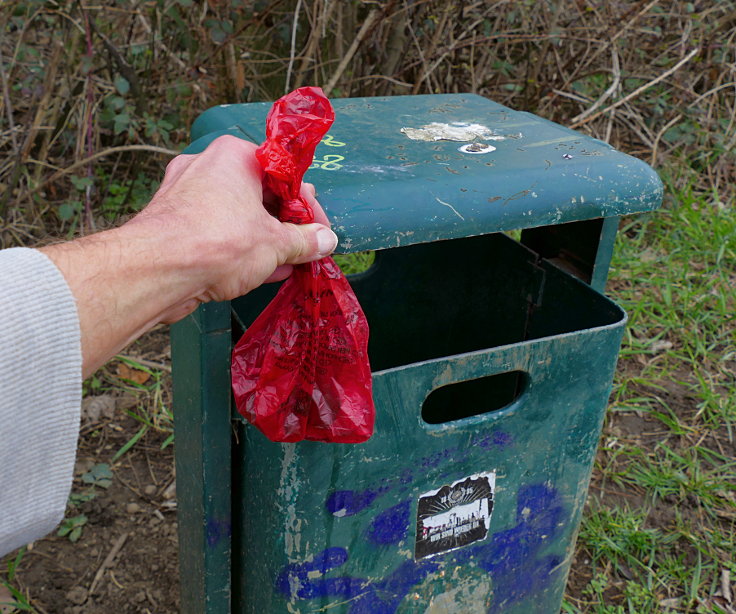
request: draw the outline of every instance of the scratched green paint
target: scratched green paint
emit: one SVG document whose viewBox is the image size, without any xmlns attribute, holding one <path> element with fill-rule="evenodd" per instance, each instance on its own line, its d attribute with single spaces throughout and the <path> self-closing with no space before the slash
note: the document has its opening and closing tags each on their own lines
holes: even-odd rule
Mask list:
<svg viewBox="0 0 736 614">
<path fill-rule="evenodd" d="M 662 183 L 646 165 L 586 136 L 471 94 L 335 100 L 336 124 L 319 147 L 309 176 L 346 252 L 378 249 L 373 267 L 351 280 L 369 319 L 377 422 L 375 437 L 363 445 L 273 444 L 232 413 L 228 378 L 231 344 L 276 292 L 275 286 L 265 286 L 231 303 L 206 305 L 172 329 L 183 613 L 374 612 L 446 612 L 550 613 L 558 612 L 625 319 L 622 311 L 599 294 L 605 282 L 618 216 L 658 207 Z M 496 491 L 489 536 L 465 547 L 419 561 L 413 559 L 418 497 L 469 475 L 496 471 Z M 448 422 L 428 425 L 420 418 L 423 401 L 436 388 L 514 371 L 527 375 L 482 398 L 473 397 L 473 416 L 452 421 L 453 407 L 447 406 Z M 197 152 L 222 133 L 261 142 L 268 104 L 218 106 L 204 113 L 194 124 L 189 154 Z M 491 142 L 496 151 L 471 156 L 457 151 L 462 142 L 413 142 L 400 132 L 401 127 L 419 128 L 432 122 L 480 123 L 509 138 Z M 379 492 L 354 514 L 331 509 L 329 502 L 338 492 Z M 495 231 L 522 228 L 521 241 L 536 248 L 544 258 Z M 559 270 L 545 258 L 576 272 L 590 286 Z M 333 553 L 330 565 L 308 568 L 326 552 Z"/>
</svg>

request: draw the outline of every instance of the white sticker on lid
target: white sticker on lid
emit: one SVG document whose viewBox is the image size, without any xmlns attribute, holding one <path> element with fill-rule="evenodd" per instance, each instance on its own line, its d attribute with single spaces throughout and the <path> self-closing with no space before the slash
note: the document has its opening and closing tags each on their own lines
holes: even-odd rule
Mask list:
<svg viewBox="0 0 736 614">
<path fill-rule="evenodd" d="M 426 141 L 439 141 L 443 140 L 464 142 L 468 142 L 478 140 L 505 140 L 507 137 L 499 135 L 486 126 L 475 123 L 462 122 L 442 123 L 434 122 L 418 128 L 406 127 L 401 128 L 400 132 L 404 134 L 409 138 L 413 140 Z"/>
</svg>

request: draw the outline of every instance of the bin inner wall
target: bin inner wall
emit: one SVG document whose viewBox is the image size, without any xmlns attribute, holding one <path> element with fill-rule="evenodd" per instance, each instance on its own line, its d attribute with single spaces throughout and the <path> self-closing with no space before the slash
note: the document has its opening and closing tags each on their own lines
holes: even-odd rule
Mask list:
<svg viewBox="0 0 736 614">
<path fill-rule="evenodd" d="M 599 294 L 582 292 L 586 300 L 581 300 L 580 283 L 540 258 L 532 251 L 502 233 L 422 244 L 379 251 L 372 267 L 366 272 L 349 277 L 370 325 L 369 355 L 373 372 L 445 356 L 453 355 L 615 323 L 623 317 L 619 309 Z M 234 314 L 233 330 L 235 341 L 275 295 L 279 285 L 268 284 L 232 302 Z"/>
</svg>

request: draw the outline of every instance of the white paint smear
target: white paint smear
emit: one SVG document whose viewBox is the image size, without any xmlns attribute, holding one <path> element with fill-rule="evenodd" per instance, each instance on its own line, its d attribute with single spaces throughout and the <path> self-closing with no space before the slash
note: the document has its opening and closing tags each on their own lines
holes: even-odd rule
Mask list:
<svg viewBox="0 0 736 614">
<path fill-rule="evenodd" d="M 413 140 L 426 141 L 438 141 L 443 140 L 465 142 L 472 141 L 477 139 L 486 140 L 503 140 L 507 137 L 495 134 L 493 130 L 481 124 L 462 122 L 442 123 L 434 122 L 418 128 L 406 127 L 401 128 L 400 132 L 404 134 L 409 138 Z"/>
</svg>

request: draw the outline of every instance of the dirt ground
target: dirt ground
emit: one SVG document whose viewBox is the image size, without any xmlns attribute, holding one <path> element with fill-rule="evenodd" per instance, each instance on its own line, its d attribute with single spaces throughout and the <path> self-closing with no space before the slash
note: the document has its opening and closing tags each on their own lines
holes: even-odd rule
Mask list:
<svg viewBox="0 0 736 614">
<path fill-rule="evenodd" d="M 162 437 L 150 431 L 113 470 L 112 485 L 78 508 L 78 513 L 88 516 L 81 536 L 75 544 L 65 537 L 51 536 L 35 543 L 23 558 L 18 577 L 30 592 L 31 602 L 36 609 L 49 614 L 170 613 L 179 612 L 176 516 L 169 487 L 173 482 L 173 449 L 160 450 Z M 107 433 L 102 437 L 90 437 L 94 430 L 82 435 L 75 479 L 75 490 L 83 490 L 81 475 L 101 460 L 106 460 L 137 431 L 137 423 L 129 418 L 118 423 L 111 422 L 101 427 Z"/>
<path fill-rule="evenodd" d="M 31 545 L 22 558 L 15 577 L 15 586 L 27 594 L 31 605 L 41 614 L 98 614 L 121 613 L 166 614 L 179 612 L 176 506 L 173 445 L 161 448 L 169 433 L 151 428 L 124 454 L 113 464 L 110 459 L 140 430 L 140 423 L 125 412 L 150 402 L 150 386 L 142 386 L 139 392 L 124 387 L 116 388 L 103 384 L 100 390 L 88 395 L 83 405 L 83 416 L 72 496 L 93 492 L 95 498 L 68 507 L 66 518 L 82 515 L 88 517 L 76 542 L 54 534 Z M 167 335 L 160 331 L 150 335 L 130 351 L 136 358 L 157 365 L 167 354 Z M 84 478 L 93 467 L 108 463 L 112 471 L 111 483 L 108 488 L 84 482 Z M 167 403 L 170 398 L 170 380 L 165 376 L 161 393 Z M 113 378 L 122 367 L 114 361 L 104 369 Z M 99 378 L 104 381 L 108 379 L 103 373 Z"/>
</svg>

